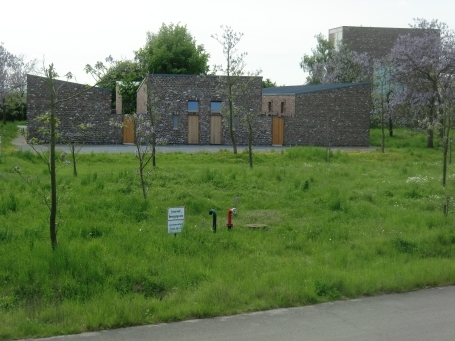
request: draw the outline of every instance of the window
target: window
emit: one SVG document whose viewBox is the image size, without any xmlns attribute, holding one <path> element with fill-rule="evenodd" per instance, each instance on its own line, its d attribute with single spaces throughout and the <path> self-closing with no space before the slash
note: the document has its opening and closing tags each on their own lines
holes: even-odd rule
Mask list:
<svg viewBox="0 0 455 341">
<path fill-rule="evenodd" d="M 211 112 L 214 113 L 221 113 L 221 102 L 213 101 L 211 103 Z"/>
<path fill-rule="evenodd" d="M 198 112 L 199 110 L 199 105 L 198 101 L 188 101 L 188 112 Z"/>
<path fill-rule="evenodd" d="M 272 102 L 268 102 L 268 112 L 271 112 L 272 110 Z"/>
<path fill-rule="evenodd" d="M 281 113 L 284 113 L 285 111 L 285 102 L 281 102 Z"/>
<path fill-rule="evenodd" d="M 178 130 L 178 117 L 179 119 L 178 115 L 173 115 L 173 128 L 174 130 Z"/>
<path fill-rule="evenodd" d="M 329 41 L 334 44 L 332 45 L 335 47 L 336 51 L 338 51 L 343 39 L 343 27 L 338 27 L 340 28 L 330 29 L 329 32 Z"/>
</svg>

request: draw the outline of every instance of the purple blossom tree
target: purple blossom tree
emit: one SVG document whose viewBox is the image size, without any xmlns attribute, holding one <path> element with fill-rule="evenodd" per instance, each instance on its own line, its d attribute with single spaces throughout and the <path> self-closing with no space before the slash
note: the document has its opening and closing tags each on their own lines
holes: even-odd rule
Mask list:
<svg viewBox="0 0 455 341">
<path fill-rule="evenodd" d="M 7 99 L 17 92 L 21 106 L 24 102 L 24 98 L 26 81 L 26 75 L 34 69 L 35 61 L 25 62 L 24 56 L 17 56 L 7 51 L 3 44 L 0 44 L 0 106 L 2 113 L 3 124 L 6 125 L 7 111 Z"/>
<path fill-rule="evenodd" d="M 391 58 L 393 65 L 393 79 L 398 83 L 402 84 L 403 88 L 397 92 L 394 101 L 394 105 L 408 105 L 412 110 L 413 116 L 407 118 L 418 122 L 427 130 L 427 147 L 434 148 L 434 132 L 441 132 L 441 120 L 444 114 L 440 89 L 450 89 L 453 85 L 452 76 L 455 70 L 455 38 L 454 33 L 447 25 L 436 20 L 428 21 L 424 19 L 415 19 L 413 27 L 421 30 L 420 34 L 408 34 L 399 37 L 391 52 Z"/>
<path fill-rule="evenodd" d="M 351 83 L 367 81 L 371 79 L 372 75 L 372 69 L 370 59 L 367 53 L 360 53 L 353 51 L 345 44 L 340 44 L 336 50 L 332 54 L 325 64 L 325 74 L 323 78 L 323 83 Z"/>
</svg>

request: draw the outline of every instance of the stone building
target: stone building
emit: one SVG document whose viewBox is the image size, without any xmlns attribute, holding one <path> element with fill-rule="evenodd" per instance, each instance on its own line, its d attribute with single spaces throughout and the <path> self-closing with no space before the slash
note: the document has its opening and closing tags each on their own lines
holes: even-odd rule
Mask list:
<svg viewBox="0 0 455 341">
<path fill-rule="evenodd" d="M 248 145 L 248 131 L 243 118 L 245 112 L 254 113 L 253 128 L 253 145 L 285 145 L 342 146 L 368 146 L 369 139 L 370 87 L 369 83 L 347 84 L 334 84 L 303 86 L 290 86 L 262 89 L 262 77 L 241 77 L 235 95 L 235 107 L 237 114 L 233 123 L 237 145 Z M 227 117 L 221 113 L 227 109 L 227 77 L 221 76 L 172 75 L 150 75 L 140 84 L 137 94 L 137 113 L 145 113 L 148 105 L 159 117 L 156 129 L 157 137 L 164 140 L 167 144 L 208 144 L 231 145 Z M 70 100 L 57 104 L 56 115 L 60 122 L 58 129 L 58 143 L 113 144 L 134 143 L 134 135 L 128 119 L 123 115 L 111 111 L 111 90 L 94 87 Z M 49 95 L 45 77 L 27 75 L 28 91 L 27 101 L 28 109 L 28 139 L 35 138 L 48 143 L 48 136 L 41 134 L 39 123 L 35 118 L 49 110 Z M 85 85 L 62 81 L 55 81 L 58 92 L 57 98 L 62 99 L 70 97 L 84 89 Z M 87 129 L 79 129 L 80 124 L 91 126 Z M 125 127 L 120 128 L 122 121 Z"/>
<path fill-rule="evenodd" d="M 91 88 L 84 92 L 80 93 L 87 85 L 57 80 L 54 80 L 57 91 L 56 96 L 57 100 L 67 99 L 79 93 L 80 94 L 69 100 L 61 102 L 57 105 L 55 114 L 59 121 L 57 129 L 58 133 L 57 143 L 67 143 L 74 142 L 80 144 L 122 144 L 122 129 L 118 127 L 122 120 L 122 116 L 111 112 L 111 90 L 97 87 Z M 50 100 L 48 87 L 46 78 L 32 75 L 27 75 L 27 136 L 28 140 L 35 138 L 43 142 L 49 142 L 49 136 L 40 132 L 40 128 L 41 124 L 35 119 L 39 116 L 49 111 Z M 89 127 L 85 129 L 79 128 L 81 124 Z"/>
<path fill-rule="evenodd" d="M 262 115 L 272 118 L 272 144 L 289 146 L 298 145 L 325 146 L 369 146 L 369 133 L 371 102 L 371 85 L 367 83 L 343 83 L 341 84 L 329 84 L 294 86 L 287 86 L 263 89 L 262 102 Z"/>
<path fill-rule="evenodd" d="M 167 144 L 212 144 L 231 145 L 231 140 L 228 127 L 227 115 L 222 115 L 222 111 L 227 112 L 227 76 L 186 75 L 154 74 L 144 79 L 137 92 L 137 114 L 143 114 L 150 110 L 159 118 L 156 128 L 157 138 L 164 139 Z M 255 114 L 253 145 L 270 145 L 271 141 L 270 128 L 271 118 L 261 114 L 262 77 L 239 77 L 237 81 L 234 105 L 237 112 L 233 123 L 235 138 L 238 145 L 248 145 L 248 132 L 243 120 L 244 112 L 251 112 Z"/>
</svg>

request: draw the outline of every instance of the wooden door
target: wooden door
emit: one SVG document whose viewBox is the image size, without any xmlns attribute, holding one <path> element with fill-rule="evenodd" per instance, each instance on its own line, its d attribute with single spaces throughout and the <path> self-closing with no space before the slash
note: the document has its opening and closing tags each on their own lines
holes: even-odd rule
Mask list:
<svg viewBox="0 0 455 341">
<path fill-rule="evenodd" d="M 199 142 L 199 116 L 197 115 L 188 115 L 188 144 L 198 144 Z"/>
<path fill-rule="evenodd" d="M 222 128 L 221 121 L 222 123 L 221 115 L 213 115 L 211 116 L 210 127 L 210 144 L 221 144 L 221 139 L 222 133 L 221 135 Z"/>
<path fill-rule="evenodd" d="M 123 143 L 125 144 L 129 143 L 133 143 L 135 142 L 134 129 L 134 119 L 132 115 L 124 115 L 123 120 Z"/>
<path fill-rule="evenodd" d="M 273 117 L 272 120 L 272 145 L 283 145 L 284 135 L 284 118 L 280 117 Z"/>
</svg>

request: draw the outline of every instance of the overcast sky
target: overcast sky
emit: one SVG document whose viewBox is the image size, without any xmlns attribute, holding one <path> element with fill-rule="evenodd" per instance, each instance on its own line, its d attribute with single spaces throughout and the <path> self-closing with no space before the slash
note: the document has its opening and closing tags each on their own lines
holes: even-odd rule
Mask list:
<svg viewBox="0 0 455 341">
<path fill-rule="evenodd" d="M 414 18 L 437 19 L 448 24 L 451 29 L 455 29 L 455 0 L 305 0 L 296 1 L 246 0 L 212 1 L 192 0 L 168 1 L 144 0 L 109 1 L 99 0 L 60 1 L 48 0 L 4 0 L 0 6 L 0 41 L 9 52 L 26 55 L 26 59 L 37 58 L 42 66 L 43 57 L 46 64 L 53 63 L 60 76 L 72 71 L 80 83 L 94 83 L 82 70 L 87 63 L 92 64 L 111 55 L 116 59 L 132 59 L 135 51 L 145 45 L 147 31 L 158 32 L 162 23 L 185 24 L 198 44 L 202 44 L 210 55 L 209 65 L 224 64 L 221 46 L 210 35 L 221 32 L 220 25 L 229 25 L 235 31 L 244 33 L 238 51 L 249 53 L 246 58 L 247 70 L 262 70 L 262 77 L 270 79 L 280 85 L 296 85 L 305 83 L 305 75 L 298 65 L 304 53 L 309 54 L 316 44 L 315 35 L 322 33 L 327 36 L 329 29 L 344 26 L 389 27 L 408 27 Z"/>
</svg>

